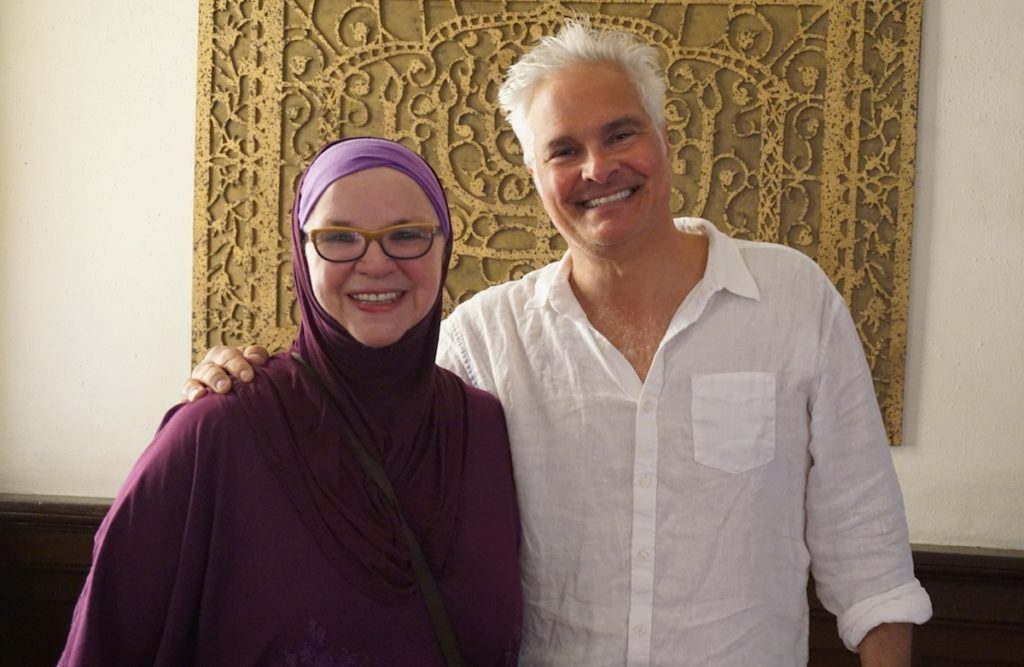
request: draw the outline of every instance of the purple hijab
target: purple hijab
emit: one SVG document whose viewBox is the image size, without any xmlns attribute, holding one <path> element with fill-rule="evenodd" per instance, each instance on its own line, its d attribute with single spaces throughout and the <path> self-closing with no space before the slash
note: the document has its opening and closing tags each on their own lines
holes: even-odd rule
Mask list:
<svg viewBox="0 0 1024 667">
<path fill-rule="evenodd" d="M 421 157 L 398 143 L 378 138 L 356 138 L 330 143 L 315 157 L 301 179 L 292 209 L 292 246 L 295 288 L 302 317 L 297 338 L 291 347 L 318 371 L 334 401 L 323 401 L 322 411 L 338 410 L 365 447 L 377 454 L 398 494 L 400 503 L 436 573 L 442 571 L 455 528 L 464 457 L 467 416 L 465 389 L 459 380 L 434 364 L 442 312 L 442 289 L 452 246 L 451 224 L 444 194 L 435 174 Z M 324 191 L 336 180 L 360 171 L 379 167 L 392 168 L 410 177 L 425 192 L 437 214 L 444 240 L 442 273 L 435 304 L 425 317 L 391 345 L 375 348 L 359 343 L 316 301 L 304 252 L 302 227 Z M 407 593 L 416 586 L 392 510 L 352 456 L 338 433 L 309 435 L 307 426 L 293 422 L 291 430 L 302 451 L 288 454 L 300 473 L 286 473 L 285 485 L 325 552 L 339 568 L 351 570 L 353 582 L 372 594 Z M 311 437 L 323 443 L 311 446 L 300 441 Z"/>
<path fill-rule="evenodd" d="M 409 383 L 433 367 L 442 313 L 442 290 L 452 249 L 451 225 L 446 199 L 436 175 L 422 157 L 398 143 L 380 138 L 354 138 L 328 144 L 315 157 L 301 179 L 292 209 L 292 247 L 294 282 L 302 318 L 296 343 L 298 351 L 327 379 L 332 375 L 368 388 L 380 387 L 373 399 L 389 403 L 401 403 L 403 395 L 417 388 Z M 427 196 L 437 215 L 445 243 L 441 279 L 435 304 L 429 314 L 394 344 L 381 348 L 370 348 L 358 343 L 318 302 L 313 292 L 302 239 L 304 225 L 319 199 L 330 185 L 340 178 L 368 169 L 381 167 L 393 169 L 410 177 Z"/>
</svg>

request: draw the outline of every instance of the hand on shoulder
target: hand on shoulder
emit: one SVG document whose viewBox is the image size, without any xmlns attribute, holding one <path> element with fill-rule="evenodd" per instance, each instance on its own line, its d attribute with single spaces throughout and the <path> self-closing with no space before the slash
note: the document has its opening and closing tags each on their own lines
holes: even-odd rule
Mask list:
<svg viewBox="0 0 1024 667">
<path fill-rule="evenodd" d="M 249 383 L 254 377 L 253 366 L 262 366 L 266 364 L 270 356 L 266 348 L 258 345 L 249 345 L 236 347 L 215 346 L 208 351 L 202 361 L 194 367 L 190 377 L 183 386 L 182 393 L 185 400 L 189 402 L 199 399 L 212 389 L 215 393 L 224 394 L 231 392 L 233 378 Z"/>
</svg>

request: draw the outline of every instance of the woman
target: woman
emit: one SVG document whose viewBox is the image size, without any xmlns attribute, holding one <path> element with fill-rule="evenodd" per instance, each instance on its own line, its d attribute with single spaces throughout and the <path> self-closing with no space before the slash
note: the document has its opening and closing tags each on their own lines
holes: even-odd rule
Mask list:
<svg viewBox="0 0 1024 667">
<path fill-rule="evenodd" d="M 289 354 L 278 354 L 260 372 L 264 377 L 231 395 L 174 408 L 130 474 L 96 536 L 93 566 L 78 604 L 62 665 L 456 665 L 455 650 L 469 666 L 514 664 L 521 622 L 518 558 L 519 528 L 503 414 L 497 401 L 433 365 L 443 303 L 441 291 L 452 246 L 451 224 L 441 186 L 423 158 L 394 142 L 363 137 L 332 143 L 320 152 L 302 178 L 292 210 L 294 276 L 302 320 Z M 413 572 L 417 548 L 430 572 Z M 432 584 L 439 590 L 442 610 L 428 593 Z M 377 464 L 388 481 L 378 483 Z M 402 526 L 410 526 L 414 545 Z"/>
</svg>

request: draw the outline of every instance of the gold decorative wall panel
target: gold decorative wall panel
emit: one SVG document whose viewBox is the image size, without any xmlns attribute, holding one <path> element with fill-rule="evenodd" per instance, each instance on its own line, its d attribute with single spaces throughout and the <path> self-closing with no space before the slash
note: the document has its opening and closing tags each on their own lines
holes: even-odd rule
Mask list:
<svg viewBox="0 0 1024 667">
<path fill-rule="evenodd" d="M 679 213 L 707 217 L 732 236 L 785 243 L 817 259 L 849 303 L 865 347 L 892 443 L 900 439 L 906 328 L 921 0 L 780 0 L 759 2 L 450 0 L 203 0 L 201 7 L 194 255 L 193 357 L 199 357 L 210 345 L 258 341 L 275 349 L 289 343 L 298 322 L 290 275 L 288 212 L 298 173 L 322 142 L 341 136 L 376 135 L 397 139 L 423 154 L 436 168 L 448 192 L 457 242 L 445 295 L 447 309 L 489 285 L 513 279 L 560 256 L 566 247 L 547 219 L 520 158 L 521 151 L 496 105 L 496 90 L 507 68 L 517 57 L 574 12 L 590 15 L 593 25 L 633 32 L 660 48 L 668 82 L 667 119 L 675 173 L 674 208 Z"/>
</svg>

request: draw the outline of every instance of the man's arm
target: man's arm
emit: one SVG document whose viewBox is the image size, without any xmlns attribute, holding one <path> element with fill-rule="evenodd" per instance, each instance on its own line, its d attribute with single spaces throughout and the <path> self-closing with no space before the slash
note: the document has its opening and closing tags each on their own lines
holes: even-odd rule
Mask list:
<svg viewBox="0 0 1024 667">
<path fill-rule="evenodd" d="M 872 656 L 873 642 L 863 644 L 868 633 L 886 623 L 925 623 L 932 615 L 929 597 L 916 578 L 902 498 L 870 372 L 855 325 L 840 295 L 830 289 L 829 303 L 822 313 L 823 332 L 818 357 L 818 382 L 812 393 L 809 449 L 813 462 L 808 474 L 805 502 L 807 521 L 804 535 L 811 555 L 811 566 L 819 601 L 836 616 L 840 636 L 851 652 L 864 646 Z"/>
<path fill-rule="evenodd" d="M 210 388 L 217 393 L 224 394 L 231 391 L 233 377 L 245 382 L 251 381 L 254 376 L 252 365 L 261 366 L 266 364 L 270 356 L 266 348 L 256 345 L 237 347 L 215 346 L 209 350 L 203 360 L 192 370 L 191 377 L 183 386 L 182 395 L 188 402 L 203 397 Z"/>
<path fill-rule="evenodd" d="M 867 633 L 864 638 L 858 646 L 858 651 L 862 667 L 911 667 L 912 625 L 908 623 L 886 623 L 877 626 Z"/>
</svg>

